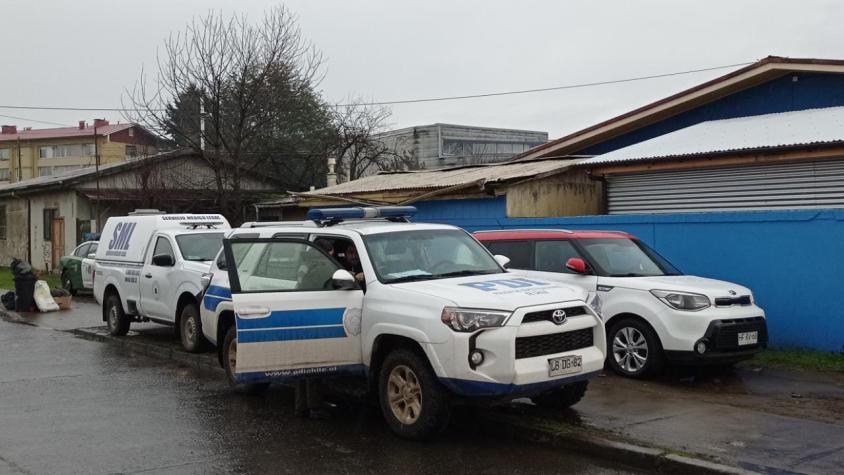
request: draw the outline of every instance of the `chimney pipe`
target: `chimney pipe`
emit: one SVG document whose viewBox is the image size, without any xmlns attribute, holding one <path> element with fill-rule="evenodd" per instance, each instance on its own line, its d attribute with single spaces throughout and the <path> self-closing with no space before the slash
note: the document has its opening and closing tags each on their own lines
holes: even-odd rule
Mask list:
<svg viewBox="0 0 844 475">
<path fill-rule="evenodd" d="M 96 119 L 95 117 L 94 122 L 94 126 L 100 128 L 98 127 L 103 127 L 109 125 L 109 121 L 105 119 Z"/>
<path fill-rule="evenodd" d="M 0 129 L 0 133 L 5 134 L 16 134 L 17 130 L 16 125 L 3 125 Z"/>
<path fill-rule="evenodd" d="M 78 123 L 78 126 L 79 130 L 84 130 L 86 125 L 84 120 L 80 120 Z"/>
</svg>

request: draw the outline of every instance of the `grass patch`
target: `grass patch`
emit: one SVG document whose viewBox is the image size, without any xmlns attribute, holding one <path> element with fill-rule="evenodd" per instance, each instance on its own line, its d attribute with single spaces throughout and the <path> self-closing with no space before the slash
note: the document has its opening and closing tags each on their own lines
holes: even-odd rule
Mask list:
<svg viewBox="0 0 844 475">
<path fill-rule="evenodd" d="M 4 289 L 13 290 L 15 287 L 12 273 L 9 267 L 0 267 L 0 289 Z M 60 276 L 51 274 L 44 274 L 38 278 L 47 282 L 51 289 L 61 287 Z"/>
<path fill-rule="evenodd" d="M 753 359 L 746 363 L 751 366 L 757 366 L 790 369 L 809 370 L 831 372 L 844 372 L 844 353 L 826 352 L 813 350 L 791 349 L 769 349 L 755 355 Z"/>
</svg>

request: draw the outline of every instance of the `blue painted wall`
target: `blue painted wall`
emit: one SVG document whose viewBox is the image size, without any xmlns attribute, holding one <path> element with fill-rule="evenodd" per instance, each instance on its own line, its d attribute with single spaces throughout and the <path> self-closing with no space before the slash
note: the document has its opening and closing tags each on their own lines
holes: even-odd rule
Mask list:
<svg viewBox="0 0 844 475">
<path fill-rule="evenodd" d="M 819 210 L 676 214 L 668 215 L 592 216 L 557 218 L 506 218 L 506 206 L 503 198 L 483 200 L 454 200 L 417 203 L 420 213 L 413 221 L 439 222 L 457 225 L 469 230 L 519 228 L 609 229 L 627 231 L 641 238 L 686 273 L 730 281 L 750 287 L 769 318 L 770 341 L 773 346 L 795 346 L 834 351 L 844 351 L 844 210 Z"/>
<path fill-rule="evenodd" d="M 794 82 L 791 75 L 776 79 L 720 99 L 657 123 L 628 133 L 576 152 L 584 154 L 598 155 L 705 121 L 756 115 L 779 112 L 844 105 L 844 75 L 812 73 L 814 74 L 798 74 L 798 80 Z"/>
</svg>

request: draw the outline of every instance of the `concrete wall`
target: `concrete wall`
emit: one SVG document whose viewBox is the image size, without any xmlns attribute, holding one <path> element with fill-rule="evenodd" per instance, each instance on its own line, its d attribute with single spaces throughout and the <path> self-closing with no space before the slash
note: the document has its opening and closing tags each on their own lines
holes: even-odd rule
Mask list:
<svg viewBox="0 0 844 475">
<path fill-rule="evenodd" d="M 15 257 L 23 260 L 27 260 L 27 248 L 26 250 L 28 224 L 27 219 L 27 203 L 25 199 L 11 199 L 0 200 L 0 205 L 5 206 L 6 220 L 6 239 L 0 239 L 0 266 L 9 266 L 11 259 Z"/>
<path fill-rule="evenodd" d="M 501 202 L 496 210 L 491 204 L 478 213 L 446 214 L 427 209 L 414 220 L 454 224 L 470 230 L 520 228 L 608 229 L 626 231 L 638 236 L 686 273 L 730 281 L 752 288 L 757 302 L 767 313 L 771 345 L 776 346 L 791 346 L 833 351 L 844 351 L 844 276 L 838 266 L 844 259 L 844 210 L 774 211 L 608 216 L 590 216 L 563 218 L 532 218 L 516 219 L 504 217 Z"/>
</svg>

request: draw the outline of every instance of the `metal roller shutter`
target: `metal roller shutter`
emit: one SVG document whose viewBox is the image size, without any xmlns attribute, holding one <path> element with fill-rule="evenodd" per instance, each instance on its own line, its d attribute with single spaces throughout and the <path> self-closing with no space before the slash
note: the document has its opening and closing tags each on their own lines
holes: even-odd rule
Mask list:
<svg viewBox="0 0 844 475">
<path fill-rule="evenodd" d="M 657 172 L 611 176 L 607 177 L 608 210 L 610 214 L 695 212 L 706 211 L 751 210 L 844 207 L 844 160 L 830 160 L 783 164 L 767 164 L 680 171 Z"/>
</svg>

